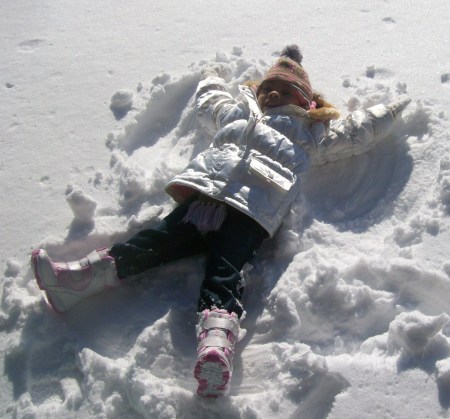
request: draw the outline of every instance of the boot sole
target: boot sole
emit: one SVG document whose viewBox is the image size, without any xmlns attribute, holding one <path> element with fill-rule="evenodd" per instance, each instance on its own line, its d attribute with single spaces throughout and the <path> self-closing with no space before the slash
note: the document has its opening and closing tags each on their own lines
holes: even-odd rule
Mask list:
<svg viewBox="0 0 450 419">
<path fill-rule="evenodd" d="M 39 288 L 43 293 L 47 304 L 50 305 L 53 310 L 58 313 L 62 313 L 62 311 L 58 309 L 53 301 L 51 296 L 48 291 L 39 273 L 39 258 L 40 250 L 34 250 L 31 257 L 32 265 L 33 270 L 36 281 Z"/>
<path fill-rule="evenodd" d="M 228 386 L 231 376 L 230 370 L 218 352 L 214 350 L 206 354 L 202 359 L 197 362 L 194 372 L 195 377 L 199 383 L 197 392 L 201 397 L 210 398 L 216 398 L 225 395 L 228 391 Z"/>
</svg>

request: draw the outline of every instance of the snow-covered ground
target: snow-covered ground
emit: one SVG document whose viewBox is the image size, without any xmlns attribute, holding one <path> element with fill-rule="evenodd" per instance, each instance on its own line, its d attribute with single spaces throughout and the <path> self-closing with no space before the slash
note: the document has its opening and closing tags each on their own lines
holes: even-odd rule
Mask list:
<svg viewBox="0 0 450 419">
<path fill-rule="evenodd" d="M 427 5 L 417 0 L 351 0 L 344 2 L 272 1 L 119 1 L 18 0 L 0 3 L 0 87 L 1 273 L 0 347 L 4 369 L 0 381 L 0 416 L 19 418 L 143 418 L 445 418 L 450 416 L 450 140 L 450 69 L 449 40 L 450 2 L 437 0 Z M 369 153 L 315 169 L 306 180 L 304 196 L 273 241 L 266 242 L 247 275 L 245 337 L 238 346 L 230 397 L 208 401 L 196 397 L 194 377 L 196 304 L 203 259 L 185 260 L 128 281 L 126 286 L 89 299 L 61 316 L 46 307 L 28 266 L 31 249 L 44 246 L 54 259 L 73 260 L 100 246 L 121 240 L 167 213 L 173 205 L 161 187 L 193 156 L 208 145 L 209 138 L 198 126 L 192 99 L 202 66 L 219 61 L 227 73 L 231 91 L 242 81 L 259 78 L 287 43 L 299 43 L 313 86 L 344 114 L 407 94 L 414 100 L 389 138 Z M 110 109 L 112 96 L 120 101 Z"/>
</svg>

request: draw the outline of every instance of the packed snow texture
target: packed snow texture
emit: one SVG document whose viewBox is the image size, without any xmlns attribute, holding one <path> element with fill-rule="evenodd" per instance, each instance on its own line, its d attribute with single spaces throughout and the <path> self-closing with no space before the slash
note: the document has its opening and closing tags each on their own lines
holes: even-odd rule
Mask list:
<svg viewBox="0 0 450 419">
<path fill-rule="evenodd" d="M 305 68 L 318 49 L 328 60 L 308 67 L 312 79 L 332 93 L 325 96 L 345 114 L 409 94 L 413 100 L 389 136 L 369 153 L 314 168 L 305 179 L 304 193 L 275 237 L 264 243 L 258 255 L 245 271 L 246 290 L 244 300 L 246 337 L 238 344 L 230 396 L 214 401 L 197 398 L 194 378 L 196 305 L 202 274 L 203 258 L 184 260 L 126 280 L 126 285 L 86 300 L 62 316 L 48 310 L 28 267 L 28 254 L 17 255 L 5 247 L 0 322 L 4 363 L 0 417 L 210 418 L 425 418 L 448 417 L 450 405 L 450 219 L 450 125 L 447 118 L 450 61 L 417 65 L 418 56 L 402 55 L 403 64 L 377 65 L 378 55 L 364 52 L 364 61 L 334 58 L 334 43 L 317 43 L 310 34 L 296 41 L 287 30 L 270 41 L 270 53 L 263 57 L 251 54 L 246 47 L 254 36 L 242 28 L 239 42 L 207 55 L 192 48 L 189 55 L 197 58 L 182 69 L 163 70 L 153 66 L 153 74 L 135 83 L 135 89 L 118 87 L 106 96 L 102 106 L 113 115 L 103 145 L 76 167 L 65 166 L 65 149 L 56 148 L 57 159 L 37 150 L 34 157 L 49 164 L 40 166 L 40 209 L 55 206 L 71 214 L 61 232 L 41 213 L 35 212 L 33 236 L 26 250 L 43 246 L 54 260 L 74 260 L 99 247 L 111 245 L 160 220 L 174 205 L 162 188 L 192 157 L 210 145 L 211 138 L 198 125 L 193 96 L 203 67 L 211 64 L 220 70 L 233 94 L 244 80 L 260 79 L 284 43 L 299 42 L 303 47 Z M 374 36 L 390 49 L 389 33 L 395 32 L 397 23 L 407 19 L 397 33 L 419 24 L 419 4 L 401 1 L 405 10 L 374 1 L 354 2 L 349 20 L 358 16 L 381 25 Z M 49 42 L 43 37 L 22 41 L 16 46 L 22 54 L 36 54 Z M 408 91 L 428 71 L 431 78 L 438 71 L 436 91 Z M 22 208 L 16 208 L 17 214 L 2 220 L 20 229 Z M 17 88 L 13 78 L 4 81 L 4 95 Z M 337 26 L 333 13 L 316 10 L 332 25 Z M 417 78 L 406 70 L 410 62 L 422 71 Z M 448 4 L 441 2 L 444 12 L 438 23 L 448 21 Z M 160 6 L 157 16 L 168 16 L 172 6 Z M 55 178 L 67 182 L 64 190 L 51 185 Z M 287 2 L 286 9 L 298 14 L 297 2 Z M 21 116 L 23 99 L 16 101 L 16 119 Z M 80 95 L 71 92 L 75 106 L 82 106 Z M 94 163 L 109 154 L 110 166 Z M 145 53 L 135 48 L 131 39 L 128 45 L 138 57 Z M 78 120 L 94 130 L 95 120 Z M 355 24 L 363 36 L 369 36 L 365 28 Z M 208 17 L 220 12 L 221 2 L 216 13 L 208 7 Z M 90 154 L 90 144 L 78 145 Z M 22 166 L 30 157 L 24 149 Z M 360 49 L 347 45 L 357 57 Z M 184 59 L 174 53 L 168 61 Z M 147 6 L 136 1 L 137 11 Z M 10 189 L 2 185 L 4 198 Z M 434 39 L 431 28 L 425 36 Z"/>
</svg>

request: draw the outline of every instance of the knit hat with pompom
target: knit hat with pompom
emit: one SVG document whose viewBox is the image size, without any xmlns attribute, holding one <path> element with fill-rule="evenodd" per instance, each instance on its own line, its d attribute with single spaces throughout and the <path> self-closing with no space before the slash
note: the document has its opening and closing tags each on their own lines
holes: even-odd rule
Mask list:
<svg viewBox="0 0 450 419">
<path fill-rule="evenodd" d="M 313 99 L 313 92 L 308 75 L 301 64 L 303 57 L 297 45 L 293 44 L 285 47 L 282 51 L 278 60 L 267 72 L 257 90 L 257 95 L 265 81 L 278 80 L 287 82 L 296 89 L 303 106 L 307 107 L 308 109 Z"/>
</svg>

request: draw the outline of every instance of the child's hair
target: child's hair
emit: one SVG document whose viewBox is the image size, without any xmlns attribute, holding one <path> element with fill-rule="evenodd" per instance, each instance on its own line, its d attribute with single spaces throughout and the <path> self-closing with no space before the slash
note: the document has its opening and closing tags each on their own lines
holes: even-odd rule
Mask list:
<svg viewBox="0 0 450 419">
<path fill-rule="evenodd" d="M 313 119 L 318 120 L 331 120 L 340 118 L 340 113 L 333 105 L 326 101 L 321 93 L 317 92 L 313 92 L 313 100 L 315 103 L 315 108 L 308 111 L 308 115 Z"/>
</svg>

